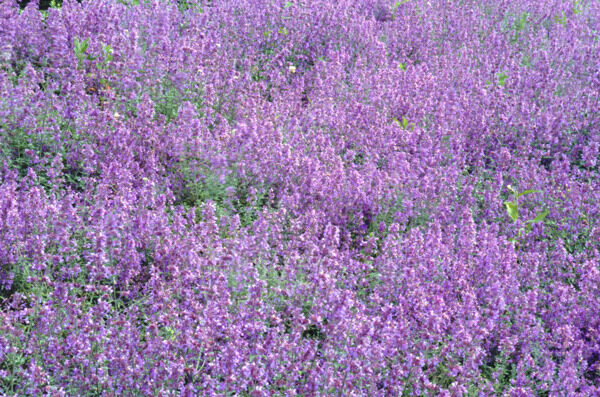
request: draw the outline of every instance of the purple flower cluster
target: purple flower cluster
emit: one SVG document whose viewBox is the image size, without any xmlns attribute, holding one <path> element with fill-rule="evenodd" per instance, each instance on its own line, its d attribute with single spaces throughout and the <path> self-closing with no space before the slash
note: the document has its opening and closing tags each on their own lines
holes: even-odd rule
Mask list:
<svg viewBox="0 0 600 397">
<path fill-rule="evenodd" d="M 600 3 L 582 0 L 478 0 L 208 1 L 132 0 L 64 1 L 61 7 L 39 12 L 35 0 L 21 10 L 15 0 L 0 1 L 0 394 L 11 396 L 328 396 L 592 396 L 600 393 Z M 510 206 L 505 204 L 523 191 L 531 191 Z"/>
</svg>

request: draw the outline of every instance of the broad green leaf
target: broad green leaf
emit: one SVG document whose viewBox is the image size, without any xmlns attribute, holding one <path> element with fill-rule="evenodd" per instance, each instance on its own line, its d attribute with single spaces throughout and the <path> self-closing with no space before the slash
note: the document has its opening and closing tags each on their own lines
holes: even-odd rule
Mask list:
<svg viewBox="0 0 600 397">
<path fill-rule="evenodd" d="M 517 220 L 518 218 L 518 207 L 516 203 L 511 201 L 507 201 L 504 203 L 507 209 L 507 211 L 513 222 Z"/>
<path fill-rule="evenodd" d="M 289 8 L 293 6 L 293 3 L 288 1 L 288 2 L 285 3 L 284 8 Z"/>
<path fill-rule="evenodd" d="M 406 129 L 408 124 L 408 120 L 404 117 L 402 119 L 402 126 L 405 130 Z"/>
</svg>

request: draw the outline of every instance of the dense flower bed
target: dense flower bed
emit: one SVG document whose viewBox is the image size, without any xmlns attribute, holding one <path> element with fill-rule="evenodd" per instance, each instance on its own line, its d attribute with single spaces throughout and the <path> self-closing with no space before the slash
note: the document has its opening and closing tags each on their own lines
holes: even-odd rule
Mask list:
<svg viewBox="0 0 600 397">
<path fill-rule="evenodd" d="M 600 3 L 595 1 L 411 0 L 267 0 L 206 1 L 130 0 L 66 1 L 41 13 L 33 1 L 21 12 L 15 0 L 0 1 L 0 394 L 25 396 L 326 395 L 354 396 L 481 395 L 591 396 L 600 394 Z"/>
</svg>

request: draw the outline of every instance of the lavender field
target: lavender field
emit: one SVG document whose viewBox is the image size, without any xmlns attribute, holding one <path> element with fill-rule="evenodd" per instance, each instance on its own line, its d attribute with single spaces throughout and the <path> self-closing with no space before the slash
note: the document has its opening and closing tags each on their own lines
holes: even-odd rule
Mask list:
<svg viewBox="0 0 600 397">
<path fill-rule="evenodd" d="M 591 0 L 95 0 L 52 2 L 53 7 L 40 11 L 35 0 L 21 10 L 16 0 L 0 0 L 0 396 L 600 396 L 600 2 Z"/>
</svg>

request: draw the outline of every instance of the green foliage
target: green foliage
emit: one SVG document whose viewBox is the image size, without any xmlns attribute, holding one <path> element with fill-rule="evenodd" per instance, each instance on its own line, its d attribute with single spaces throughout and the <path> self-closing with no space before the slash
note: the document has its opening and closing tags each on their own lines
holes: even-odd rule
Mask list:
<svg viewBox="0 0 600 397">
<path fill-rule="evenodd" d="M 481 376 L 480 379 L 480 383 L 491 383 L 497 395 L 503 395 L 506 389 L 510 387 L 512 379 L 516 378 L 516 368 L 507 355 L 500 352 L 497 347 L 493 347 L 485 362 L 479 368 Z M 469 391 L 469 395 L 474 396 L 479 395 L 479 389 L 476 385 L 472 385 Z"/>
<path fill-rule="evenodd" d="M 596 249 L 600 249 L 600 243 L 599 243 L 591 238 L 593 228 L 591 227 L 587 218 L 582 216 L 577 222 L 581 225 L 578 229 L 576 233 L 570 232 L 561 226 L 570 221 L 565 217 L 561 221 L 549 220 L 544 223 L 549 226 L 548 237 L 551 241 L 558 240 L 562 241 L 564 247 L 569 254 L 578 254 Z"/>
<path fill-rule="evenodd" d="M 85 40 L 81 40 L 75 36 L 74 41 L 74 53 L 78 61 L 78 70 L 81 70 L 83 68 L 83 64 L 85 59 L 91 60 L 95 59 L 92 56 L 87 54 L 87 50 L 89 46 L 89 38 L 83 39 Z"/>
<path fill-rule="evenodd" d="M 518 221 L 519 216 L 519 198 L 528 195 L 536 193 L 541 193 L 541 190 L 525 190 L 521 192 L 516 191 L 511 185 L 508 185 L 508 189 L 512 192 L 513 196 L 513 200 L 504 202 L 507 212 L 513 223 Z M 533 218 L 525 221 L 526 226 L 525 229 L 519 229 L 516 239 L 511 239 L 512 243 L 517 243 L 521 238 L 524 232 L 528 233 L 531 231 L 533 223 L 539 223 L 544 221 L 549 212 L 548 210 L 544 210 L 540 212 Z"/>
<path fill-rule="evenodd" d="M 526 30 L 529 21 L 530 15 L 528 12 L 524 12 L 518 15 L 509 14 L 505 20 L 503 24 L 505 29 L 512 33 L 510 40 L 511 44 L 516 44 L 519 40 L 522 32 Z M 512 18 L 512 25 L 508 22 Z"/>
<path fill-rule="evenodd" d="M 40 157 L 47 153 L 53 145 L 52 137 L 48 133 L 33 134 L 28 129 L 22 128 L 17 128 L 11 130 L 6 136 L 0 148 L 0 159 L 7 162 L 9 167 L 17 170 L 21 178 L 25 177 L 34 164 L 34 157 Z M 38 181 L 44 188 L 49 189 L 50 187 L 47 176 L 43 172 L 38 175 Z"/>
<path fill-rule="evenodd" d="M 35 170 L 37 177 L 36 183 L 44 188 L 47 193 L 51 191 L 53 187 L 47 169 L 39 165 L 40 160 L 45 161 L 53 159 L 58 153 L 61 157 L 63 170 L 62 175 L 64 185 L 59 188 L 69 187 L 74 190 L 81 191 L 85 188 L 85 174 L 82 162 L 72 162 L 68 160 L 71 149 L 83 143 L 84 137 L 77 133 L 71 122 L 61 117 L 56 110 L 49 110 L 41 109 L 37 119 L 36 128 L 20 127 L 17 120 L 4 124 L 0 123 L 0 130 L 8 131 L 0 137 L 0 163 L 5 162 L 12 169 L 18 171 L 19 177 L 23 178 L 27 175 L 30 168 Z M 50 129 L 57 129 L 61 131 L 63 141 L 58 143 Z M 12 117 L 18 118 L 18 114 Z"/>
<path fill-rule="evenodd" d="M 398 0 L 390 7 L 390 11 L 392 12 L 392 20 L 394 20 L 398 11 L 402 5 L 407 3 L 411 0 Z"/>
<path fill-rule="evenodd" d="M 113 56 L 114 51 L 110 45 L 106 44 L 102 44 L 102 50 L 103 54 L 102 63 L 97 65 L 98 69 L 102 69 L 107 67 L 108 63 L 114 60 L 114 54 Z"/>
<path fill-rule="evenodd" d="M 176 330 L 171 327 L 167 326 L 165 326 L 160 328 L 159 332 L 161 336 L 163 339 L 173 341 L 177 337 L 178 333 Z"/>
<path fill-rule="evenodd" d="M 373 270 L 366 272 L 363 278 L 363 282 L 356 292 L 356 295 L 359 300 L 368 305 L 371 302 L 369 298 L 377 286 L 383 283 L 381 275 L 375 268 Z"/>
<path fill-rule="evenodd" d="M 523 12 L 514 23 L 513 28 L 516 32 L 520 32 L 523 31 L 526 27 L 529 17 L 529 13 L 525 12 Z"/>
<path fill-rule="evenodd" d="M 314 324 L 310 324 L 302 333 L 302 337 L 304 338 L 316 340 L 323 341 L 327 338 L 326 337 L 325 333 L 321 330 L 319 326 Z"/>
<path fill-rule="evenodd" d="M 220 122 L 221 118 L 214 115 L 219 115 L 231 126 L 236 125 L 237 115 L 237 108 L 234 100 L 225 92 L 217 93 L 214 101 L 210 106 L 212 112 L 207 112 L 208 107 L 206 101 L 204 86 L 202 82 L 194 81 L 184 82 L 177 86 L 169 77 L 164 77 L 159 84 L 149 89 L 149 94 L 154 103 L 155 114 L 164 116 L 166 124 L 176 121 L 179 115 L 179 111 L 184 102 L 188 102 L 195 107 L 198 118 L 204 119 L 208 126 L 209 130 L 213 130 Z M 133 109 L 135 104 L 129 104 L 125 103 L 126 107 Z M 212 115 L 207 117 L 208 113 Z"/>
<path fill-rule="evenodd" d="M 194 11 L 203 12 L 202 3 L 202 2 L 195 0 L 178 0 L 177 3 L 178 8 L 181 13 L 185 13 L 187 12 Z"/>
<path fill-rule="evenodd" d="M 410 123 L 409 125 L 409 122 L 407 118 L 403 116 L 401 121 L 395 117 L 392 118 L 392 120 L 395 124 L 404 129 L 406 129 L 410 128 L 411 132 L 416 126 L 416 124 L 414 123 Z"/>
<path fill-rule="evenodd" d="M 20 352 L 7 352 L 0 364 L 0 370 L 8 372 L 6 376 L 0 378 L 0 391 L 5 395 L 12 395 L 17 392 L 17 388 L 22 385 L 23 379 L 21 374 L 25 369 L 27 364 L 31 358 Z"/>
<path fill-rule="evenodd" d="M 179 109 L 184 100 L 184 96 L 170 79 L 165 79 L 155 92 L 154 91 L 151 95 L 155 105 L 155 113 L 158 115 L 163 115 L 167 124 L 177 119 Z"/>
<path fill-rule="evenodd" d="M 3 265 L 1 269 L 2 272 L 12 275 L 12 283 L 10 289 L 4 288 L 0 288 L 0 298 L 2 301 L 9 300 L 15 293 L 26 294 L 31 287 L 29 280 L 30 274 L 29 265 L 27 260 L 22 260 L 14 264 Z"/>
<path fill-rule="evenodd" d="M 508 78 L 508 75 L 504 70 L 496 75 L 496 81 L 499 87 L 504 87 Z M 486 85 L 490 86 L 492 85 L 492 81 L 488 80 L 486 80 Z"/>
<path fill-rule="evenodd" d="M 504 87 L 506 83 L 508 76 L 506 73 L 507 72 L 501 72 L 498 76 L 498 84 L 502 87 Z"/>
<path fill-rule="evenodd" d="M 118 2 L 126 6 L 139 6 L 140 4 L 140 0 L 118 0 Z"/>
<path fill-rule="evenodd" d="M 175 177 L 179 179 L 179 185 L 176 191 L 176 204 L 200 209 L 203 203 L 211 202 L 215 203 L 218 217 L 238 215 L 243 228 L 253 223 L 262 209 L 273 204 L 269 198 L 270 186 L 248 177 L 244 178 L 237 177 L 233 171 L 223 178 L 219 176 L 208 167 L 197 164 L 191 164 L 187 161 L 181 161 Z M 256 192 L 252 195 L 250 194 L 252 190 Z"/>
<path fill-rule="evenodd" d="M 388 229 L 396 219 L 397 213 L 398 213 L 404 210 L 403 203 L 403 195 L 399 191 L 398 196 L 388 201 L 383 207 L 381 211 L 375 216 L 375 220 L 371 223 L 370 227 L 369 232 L 374 234 L 378 231 L 379 227 L 382 223 L 385 225 L 385 233 L 387 234 Z"/>
<path fill-rule="evenodd" d="M 114 74 L 115 73 L 110 71 L 110 64 L 114 59 L 114 50 L 109 44 L 101 44 L 102 51 L 102 55 L 99 57 L 93 55 L 88 52 L 90 45 L 89 38 L 82 40 L 76 37 L 73 40 L 73 50 L 78 63 L 77 68 L 79 70 L 88 70 L 87 76 L 92 78 L 96 75 L 90 72 L 90 66 L 95 63 L 95 67 L 98 71 L 110 74 Z M 109 81 L 104 77 L 100 79 L 100 84 L 103 86 L 109 86 Z"/>
</svg>

